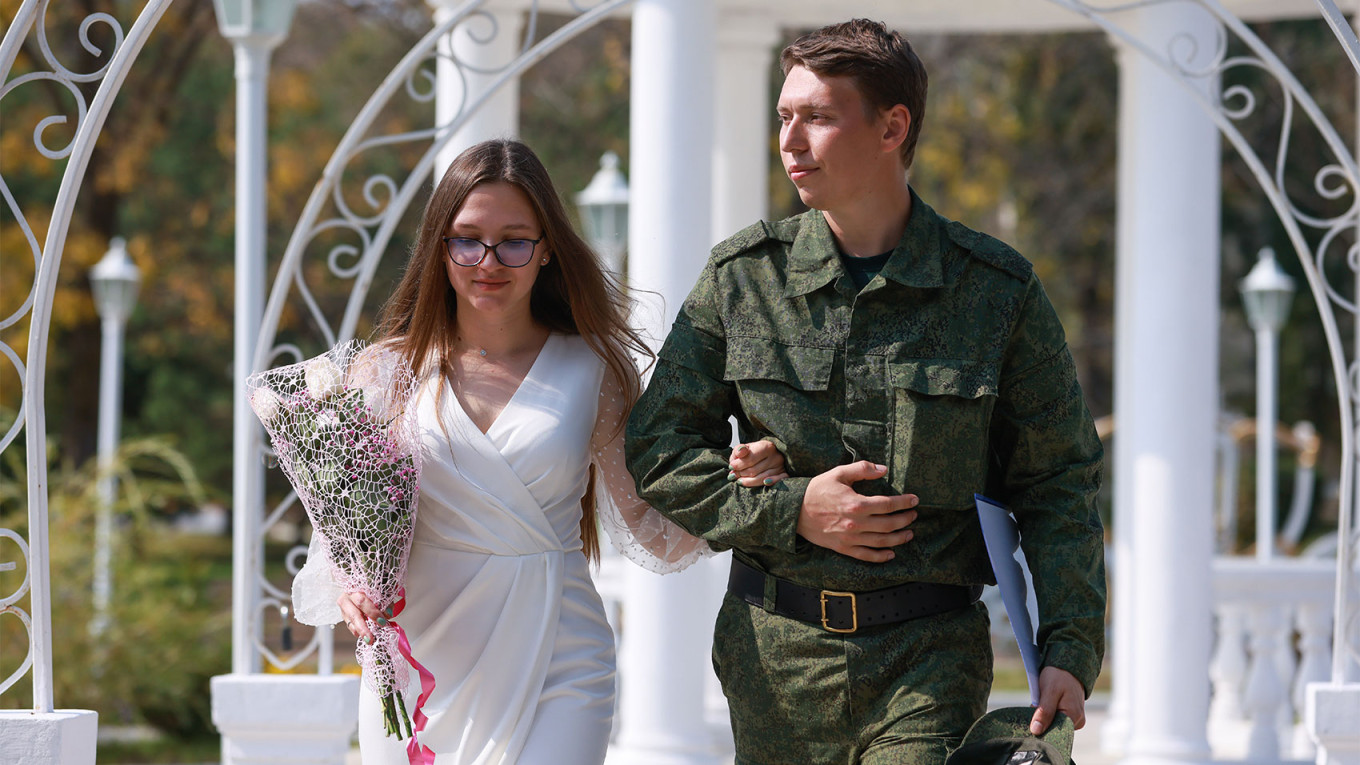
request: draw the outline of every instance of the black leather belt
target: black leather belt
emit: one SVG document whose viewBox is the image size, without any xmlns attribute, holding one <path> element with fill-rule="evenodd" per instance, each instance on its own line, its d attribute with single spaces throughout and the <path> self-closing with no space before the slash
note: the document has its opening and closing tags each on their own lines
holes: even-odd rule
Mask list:
<svg viewBox="0 0 1360 765">
<path fill-rule="evenodd" d="M 982 585 L 969 586 L 916 582 L 860 593 L 807 588 L 769 575 L 734 557 L 728 584 L 728 591 L 754 606 L 764 608 L 767 578 L 775 583 L 775 602 L 771 612 L 820 626 L 834 633 L 853 633 L 863 627 L 900 622 L 941 613 L 965 607 L 977 601 L 982 594 Z"/>
</svg>

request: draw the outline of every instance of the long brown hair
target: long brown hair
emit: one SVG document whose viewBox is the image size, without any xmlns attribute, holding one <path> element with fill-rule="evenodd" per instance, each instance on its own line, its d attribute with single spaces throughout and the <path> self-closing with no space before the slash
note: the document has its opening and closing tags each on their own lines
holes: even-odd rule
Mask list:
<svg viewBox="0 0 1360 765">
<path fill-rule="evenodd" d="M 450 359 L 455 336 L 457 301 L 443 262 L 446 252 L 442 238 L 475 186 L 503 181 L 522 190 L 532 205 L 554 263 L 540 270 L 531 291 L 531 313 L 534 321 L 553 331 L 582 336 L 589 347 L 604 360 L 607 370 L 621 384 L 628 412 L 640 394 L 641 383 L 632 355 L 650 359 L 654 354 L 627 322 L 630 303 L 615 279 L 602 267 L 598 256 L 576 232 L 543 164 L 528 146 L 515 140 L 496 139 L 479 143 L 465 150 L 452 162 L 429 199 L 403 277 L 380 313 L 377 336 L 394 343 L 421 377 L 432 372 L 433 363 L 446 378 L 452 374 Z M 581 537 L 588 559 L 599 560 L 599 542 L 594 503 L 595 473 L 592 468 L 582 507 Z"/>
</svg>

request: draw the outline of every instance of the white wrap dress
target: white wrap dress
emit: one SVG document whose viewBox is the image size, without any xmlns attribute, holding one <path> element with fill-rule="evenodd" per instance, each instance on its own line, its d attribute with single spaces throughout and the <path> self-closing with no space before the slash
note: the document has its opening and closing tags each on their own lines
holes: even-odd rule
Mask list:
<svg viewBox="0 0 1360 765">
<path fill-rule="evenodd" d="M 525 379 L 485 434 L 465 413 L 447 382 L 437 375 L 424 384 L 415 403 L 422 437 L 422 468 L 417 522 L 407 573 L 405 610 L 396 620 L 411 637 L 413 656 L 433 673 L 437 687 L 423 709 L 430 720 L 418 739 L 436 753 L 436 765 L 598 765 L 604 758 L 611 729 L 615 689 L 614 638 L 590 576 L 580 537 L 581 504 L 591 463 L 597 467 L 600 524 L 626 556 L 659 573 L 678 570 L 711 551 L 636 499 L 622 456 L 622 397 L 600 358 L 577 336 L 554 333 L 549 337 Z M 308 623 L 334 623 L 342 620 L 324 552 L 315 544 L 293 586 L 298 618 Z M 380 699 L 364 685 L 360 702 L 360 744 L 364 765 L 406 764 L 405 743 L 384 735 Z M 420 682 L 412 670 L 406 708 L 414 710 Z"/>
</svg>

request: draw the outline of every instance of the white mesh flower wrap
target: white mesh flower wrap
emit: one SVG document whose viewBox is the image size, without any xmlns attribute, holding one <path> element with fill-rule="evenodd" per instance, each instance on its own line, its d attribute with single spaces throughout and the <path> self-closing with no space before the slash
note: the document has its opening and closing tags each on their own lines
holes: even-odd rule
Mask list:
<svg viewBox="0 0 1360 765">
<path fill-rule="evenodd" d="M 413 397 L 417 382 L 407 362 L 389 346 L 367 346 L 356 339 L 311 360 L 251 375 L 247 383 L 251 406 L 264 425 L 281 466 L 302 503 L 315 530 L 305 568 L 298 576 L 311 602 L 296 603 L 300 622 L 327 625 L 341 618 L 333 599 L 343 592 L 358 591 L 369 597 L 380 609 L 394 606 L 401 598 L 417 509 L 420 451 L 414 414 L 406 405 Z M 398 650 L 399 632 L 391 626 L 369 625 L 377 640 L 370 646 L 360 640 L 356 653 L 368 686 L 381 697 L 403 689 L 409 684 L 407 663 Z"/>
</svg>

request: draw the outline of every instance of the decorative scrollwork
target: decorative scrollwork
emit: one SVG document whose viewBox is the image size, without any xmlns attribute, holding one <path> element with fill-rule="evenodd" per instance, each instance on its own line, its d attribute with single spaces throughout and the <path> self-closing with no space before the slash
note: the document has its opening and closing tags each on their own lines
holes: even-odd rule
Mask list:
<svg viewBox="0 0 1360 765">
<path fill-rule="evenodd" d="M 299 649 L 284 657 L 277 654 L 263 641 L 256 637 L 253 641 L 254 646 L 264 659 L 278 669 L 285 672 L 296 667 L 306 660 L 317 647 L 322 631 L 314 629 L 311 638 Z M 291 601 L 290 596 L 286 595 L 280 597 L 265 597 L 258 601 L 258 606 L 255 616 L 263 620 L 266 615 L 286 613 Z"/>
<path fill-rule="evenodd" d="M 29 549 L 25 540 L 14 531 L 7 529 L 0 529 L 0 537 L 13 541 L 19 548 L 19 560 L 24 564 L 25 570 L 24 578 L 12 593 L 0 599 L 0 608 L 10 608 L 21 599 L 28 591 L 31 578 Z M 0 565 L 0 571 L 11 571 L 17 567 L 18 561 L 2 561 Z"/>
<path fill-rule="evenodd" d="M 5 34 L 4 55 L 0 57 L 0 102 L 26 84 L 41 81 L 52 82 L 71 95 L 77 112 L 70 139 L 63 145 L 55 147 L 48 144 L 47 135 L 50 128 L 68 123 L 71 118 L 65 114 L 48 115 L 37 121 L 32 137 L 35 149 L 48 160 L 62 160 L 71 154 L 80 125 L 86 120 L 88 104 L 84 93 L 78 85 L 98 81 L 105 76 L 125 38 L 123 29 L 117 19 L 107 13 L 95 12 L 83 19 L 77 32 L 79 44 L 100 63 L 93 71 L 78 72 L 64 64 L 52 49 L 47 28 L 47 11 L 50 0 L 33 3 L 14 19 L 14 24 Z M 24 235 L 32 261 L 35 279 L 42 256 L 42 249 L 21 205 L 0 175 L 0 197 Z M 4 451 L 17 437 L 25 421 L 23 403 L 27 398 L 24 384 L 25 365 L 9 344 L 0 342 L 0 352 L 18 372 L 21 393 L 19 414 L 0 439 L 0 452 Z M 34 35 L 42 60 L 39 64 L 48 69 L 28 73 L 11 80 L 9 76 L 22 40 Z M 23 302 L 14 311 L 0 319 L 0 330 L 15 325 L 29 314 L 35 300 L 36 284 L 34 280 Z M 91 30 L 97 26 L 106 26 L 113 35 L 112 45 L 106 50 L 92 41 Z"/>
<path fill-rule="evenodd" d="M 28 614 L 23 610 L 13 606 L 0 607 L 0 619 L 9 614 L 16 617 L 24 627 L 25 641 L 28 645 L 24 659 L 18 667 L 0 682 L 0 696 L 4 693 L 29 671 L 33 663 L 32 636 L 32 621 Z"/>
<path fill-rule="evenodd" d="M 64 114 L 51 115 L 40 120 L 34 129 L 33 138 L 35 146 L 44 157 L 53 160 L 62 159 L 69 155 L 79 128 L 86 118 L 88 105 L 84 94 L 78 85 L 98 81 L 105 77 L 125 39 L 124 31 L 117 19 L 107 13 L 99 12 L 92 13 L 82 20 L 78 32 L 79 44 L 100 63 L 94 71 L 78 72 L 65 65 L 54 52 L 50 43 L 46 23 L 49 0 L 43 0 L 36 15 L 36 41 L 47 71 L 32 72 L 5 82 L 0 88 L 0 100 L 23 85 L 37 81 L 50 81 L 63 88 L 73 99 L 78 110 L 70 141 L 56 149 L 49 147 L 44 137 L 49 128 L 68 123 L 69 117 Z M 112 31 L 114 41 L 107 51 L 94 43 L 90 35 L 91 29 L 99 25 L 105 26 Z M 13 60 L 4 62 L 3 72 L 7 75 Z"/>
<path fill-rule="evenodd" d="M 0 619 L 7 614 L 14 616 L 23 624 L 26 637 L 31 637 L 31 620 L 27 612 L 15 604 L 27 594 L 31 580 L 29 547 L 23 537 L 8 529 L 0 529 L 0 538 L 9 539 L 18 547 L 19 560 L 24 564 L 25 577 L 12 593 L 0 599 Z M 31 640 L 26 640 L 27 645 L 25 659 L 18 668 L 0 682 L 0 696 L 24 675 L 32 665 L 33 651 Z M 19 563 L 15 561 L 0 561 L 0 572 L 14 570 Z"/>
</svg>

